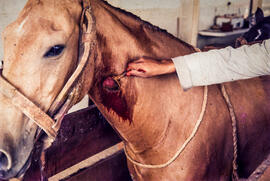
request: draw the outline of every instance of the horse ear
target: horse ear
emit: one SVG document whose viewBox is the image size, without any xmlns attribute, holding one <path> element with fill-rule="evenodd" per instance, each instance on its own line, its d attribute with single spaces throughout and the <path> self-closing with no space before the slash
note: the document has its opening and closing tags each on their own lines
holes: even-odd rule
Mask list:
<svg viewBox="0 0 270 181">
<path fill-rule="evenodd" d="M 256 23 L 257 23 L 261 22 L 264 18 L 264 14 L 261 8 L 257 8 L 257 9 L 255 13 Z"/>
</svg>

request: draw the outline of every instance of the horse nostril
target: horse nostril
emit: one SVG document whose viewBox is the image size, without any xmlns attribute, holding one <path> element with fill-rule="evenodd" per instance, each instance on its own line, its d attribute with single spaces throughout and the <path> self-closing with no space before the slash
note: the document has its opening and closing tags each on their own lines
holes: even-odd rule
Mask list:
<svg viewBox="0 0 270 181">
<path fill-rule="evenodd" d="M 0 150 L 0 171 L 9 171 L 7 170 L 11 169 L 12 164 L 11 157 L 8 153 L 5 152 Z"/>
</svg>

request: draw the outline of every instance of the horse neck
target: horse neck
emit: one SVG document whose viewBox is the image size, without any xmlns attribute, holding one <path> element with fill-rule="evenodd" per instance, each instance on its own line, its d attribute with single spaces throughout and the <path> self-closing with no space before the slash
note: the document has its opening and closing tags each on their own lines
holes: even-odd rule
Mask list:
<svg viewBox="0 0 270 181">
<path fill-rule="evenodd" d="M 119 133 L 124 140 L 130 144 L 128 145 L 138 152 L 153 148 L 163 142 L 166 135 L 175 136 L 172 132 L 175 131 L 180 132 L 184 135 L 190 132 L 195 123 L 194 118 L 187 113 L 192 111 L 195 115 L 199 115 L 200 107 L 202 102 L 203 92 L 201 88 L 197 88 L 187 92 L 183 92 L 175 74 L 148 79 L 132 77 L 126 77 L 121 80 L 121 94 L 107 96 L 105 91 L 101 88 L 102 80 L 109 76 L 121 74 L 125 69 L 128 61 L 143 56 L 169 58 L 194 52 L 192 47 L 174 38 L 170 35 L 155 28 L 133 17 L 113 8 L 101 1 L 92 1 L 92 9 L 96 20 L 98 47 L 98 57 L 96 63 L 96 84 L 90 92 L 90 94 L 101 111 L 106 118 Z M 112 107 L 104 106 L 104 102 L 100 101 L 105 97 L 108 99 L 117 99 L 116 102 L 126 102 L 122 109 L 128 108 L 123 112 L 128 112 L 130 117 L 124 118 Z M 192 99 L 192 105 L 194 105 L 198 102 L 198 106 L 186 106 Z M 181 144 L 181 138 L 177 141 Z M 184 123 L 186 126 L 179 126 Z M 168 129 L 171 129 L 169 134 Z"/>
</svg>

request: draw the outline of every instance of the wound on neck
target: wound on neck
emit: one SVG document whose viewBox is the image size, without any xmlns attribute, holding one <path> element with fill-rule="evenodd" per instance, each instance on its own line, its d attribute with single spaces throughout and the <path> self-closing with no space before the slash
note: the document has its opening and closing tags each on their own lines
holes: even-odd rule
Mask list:
<svg viewBox="0 0 270 181">
<path fill-rule="evenodd" d="M 102 91 L 100 91 L 102 102 L 102 103 L 108 110 L 112 110 L 125 121 L 129 120 L 130 121 L 131 121 L 130 117 L 130 113 L 125 97 L 123 97 L 122 93 L 119 86 L 116 82 L 112 77 L 107 77 L 102 83 Z"/>
</svg>

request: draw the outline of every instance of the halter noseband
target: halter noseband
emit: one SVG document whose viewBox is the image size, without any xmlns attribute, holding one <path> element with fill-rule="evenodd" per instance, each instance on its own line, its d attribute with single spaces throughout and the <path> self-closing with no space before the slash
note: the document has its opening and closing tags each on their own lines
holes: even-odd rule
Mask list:
<svg viewBox="0 0 270 181">
<path fill-rule="evenodd" d="M 83 0 L 83 8 L 80 25 L 82 30 L 81 40 L 83 44 L 83 53 L 81 54 L 79 62 L 77 67 L 67 82 L 54 101 L 49 109 L 48 114 L 42 110 L 30 100 L 14 86 L 7 80 L 2 76 L 2 69 L 0 72 L 0 93 L 6 98 L 17 108 L 23 113 L 30 119 L 36 123 L 48 136 L 54 140 L 56 138 L 58 130 L 60 129 L 61 122 L 64 116 L 68 110 L 75 102 L 77 100 L 80 89 L 80 85 L 77 85 L 79 78 L 86 66 L 89 59 L 90 54 L 91 50 L 94 45 L 93 41 L 91 41 L 95 39 L 95 33 L 94 28 L 92 23 L 93 19 L 91 13 L 90 4 L 89 0 Z"/>
</svg>

